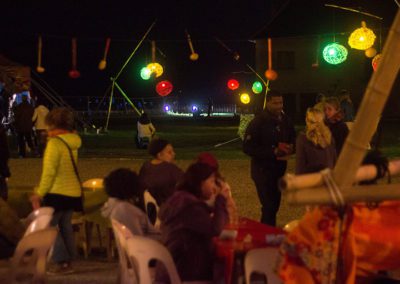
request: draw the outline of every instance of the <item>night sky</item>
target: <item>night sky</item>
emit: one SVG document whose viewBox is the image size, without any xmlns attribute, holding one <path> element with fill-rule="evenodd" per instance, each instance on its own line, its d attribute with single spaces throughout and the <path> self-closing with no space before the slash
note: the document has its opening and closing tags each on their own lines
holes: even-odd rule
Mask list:
<svg viewBox="0 0 400 284">
<path fill-rule="evenodd" d="M 255 78 L 247 69 L 246 64 L 254 66 L 255 43 L 250 40 L 264 35 L 268 23 L 276 16 L 285 17 L 284 13 L 276 13 L 287 4 L 297 10 L 291 12 L 297 16 L 290 22 L 290 14 L 285 25 L 278 23 L 270 33 L 276 36 L 289 35 L 294 32 L 299 35 L 324 32 L 323 27 L 331 27 L 331 21 L 315 15 L 312 7 L 323 8 L 323 1 L 292 1 L 242 0 L 238 1 L 216 0 L 148 1 L 94 1 L 74 0 L 42 1 L 2 0 L 0 29 L 1 37 L 0 52 L 12 60 L 31 67 L 35 70 L 37 59 L 37 38 L 40 33 L 43 38 L 43 56 L 42 65 L 46 68 L 46 72 L 40 76 L 60 94 L 64 96 L 97 96 L 102 97 L 110 82 L 109 78 L 117 73 L 149 26 L 156 20 L 156 25 L 120 77 L 119 83 L 131 97 L 156 97 L 155 80 L 141 81 L 139 74 L 140 68 L 151 61 L 151 49 L 150 40 L 155 40 L 158 48 L 162 53 L 156 53 L 157 60 L 165 67 L 165 74 L 160 78 L 170 80 L 174 85 L 173 95 L 178 95 L 182 98 L 203 98 L 211 97 L 217 102 L 234 102 L 226 87 L 226 81 L 233 76 L 241 76 L 250 82 Z M 389 13 L 392 18 L 397 7 L 393 1 L 385 0 L 352 1 L 378 13 Z M 73 80 L 68 77 L 68 72 L 71 68 L 71 37 L 78 37 L 78 69 L 81 73 L 81 78 Z M 100 72 L 97 67 L 103 53 L 106 37 L 111 37 L 111 45 L 108 57 L 106 70 Z M 201 57 L 195 62 L 189 60 L 190 51 L 185 35 L 185 28 L 191 35 L 195 50 Z M 241 60 L 235 61 L 230 53 L 215 41 L 215 37 L 222 39 L 231 49 L 237 51 L 241 56 Z M 315 30 L 313 21 L 320 21 L 319 30 Z M 349 1 L 331 1 L 336 3 L 349 5 Z M 384 25 L 391 25 L 390 17 Z M 304 26 L 298 25 L 299 21 L 303 22 Z"/>
</svg>

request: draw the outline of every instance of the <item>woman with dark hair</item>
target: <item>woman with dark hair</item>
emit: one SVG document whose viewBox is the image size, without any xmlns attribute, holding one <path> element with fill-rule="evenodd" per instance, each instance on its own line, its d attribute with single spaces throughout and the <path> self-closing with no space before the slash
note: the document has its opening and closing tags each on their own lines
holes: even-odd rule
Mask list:
<svg viewBox="0 0 400 284">
<path fill-rule="evenodd" d="M 219 235 L 225 225 L 228 221 L 228 213 L 226 207 L 226 196 L 219 192 L 216 183 L 216 168 L 203 163 L 193 163 L 187 170 L 184 175 L 183 181 L 179 184 L 177 190 L 166 202 L 160 209 L 159 217 L 161 221 L 162 240 L 171 253 L 182 281 L 205 280 L 212 280 L 213 276 L 213 249 L 212 238 Z M 210 207 L 206 202 L 214 198 L 213 207 Z"/>
<path fill-rule="evenodd" d="M 104 178 L 104 185 L 106 193 L 109 197 L 102 209 L 102 215 L 106 218 L 114 219 L 127 227 L 133 234 L 145 236 L 159 239 L 160 235 L 159 230 L 155 229 L 148 219 L 147 215 L 144 210 L 143 191 L 140 186 L 138 175 L 129 169 L 121 168 L 111 172 L 108 176 Z"/>
<path fill-rule="evenodd" d="M 66 108 L 62 107 L 53 109 L 46 117 L 45 121 L 48 126 L 48 135 L 49 139 L 44 153 L 42 173 L 39 186 L 31 198 L 31 201 L 34 209 L 40 206 L 40 202 L 43 201 L 44 206 L 49 206 L 54 208 L 54 214 L 50 224 L 59 228 L 59 233 L 56 240 L 53 251 L 52 260 L 55 264 L 55 267 L 50 267 L 49 272 L 54 273 L 72 273 L 71 261 L 76 257 L 76 251 L 71 220 L 74 211 L 82 211 L 82 193 L 81 186 L 76 167 L 78 156 L 78 150 L 81 145 L 81 139 L 75 130 L 74 114 Z"/>
<path fill-rule="evenodd" d="M 346 124 L 343 119 L 344 117 L 343 113 L 341 109 L 339 100 L 335 97 L 330 97 L 325 100 L 324 107 L 325 121 L 331 132 L 335 142 L 337 157 L 340 153 L 349 132 L 348 126 Z"/>
<path fill-rule="evenodd" d="M 144 189 L 148 190 L 155 199 L 159 206 L 174 193 L 176 184 L 183 175 L 183 171 L 175 165 L 175 153 L 172 145 L 168 140 L 158 138 L 151 141 L 148 148 L 148 153 L 154 157 L 151 160 L 144 163 L 140 169 L 139 176 Z"/>
</svg>

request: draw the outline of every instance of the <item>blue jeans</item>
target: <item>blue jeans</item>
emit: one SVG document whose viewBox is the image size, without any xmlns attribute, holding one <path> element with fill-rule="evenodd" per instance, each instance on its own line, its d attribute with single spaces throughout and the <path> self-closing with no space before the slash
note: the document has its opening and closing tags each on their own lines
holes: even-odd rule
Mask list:
<svg viewBox="0 0 400 284">
<path fill-rule="evenodd" d="M 56 263 L 69 262 L 76 257 L 76 250 L 74 238 L 73 230 L 71 222 L 73 211 L 73 209 L 69 209 L 71 210 L 56 211 L 53 215 L 50 225 L 53 226 L 58 226 L 59 230 L 54 246 L 53 250 L 52 261 Z"/>
</svg>

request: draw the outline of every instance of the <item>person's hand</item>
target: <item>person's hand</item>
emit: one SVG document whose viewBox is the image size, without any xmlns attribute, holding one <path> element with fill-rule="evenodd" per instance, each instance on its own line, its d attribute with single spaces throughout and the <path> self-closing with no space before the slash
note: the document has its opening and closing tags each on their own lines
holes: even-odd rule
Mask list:
<svg viewBox="0 0 400 284">
<path fill-rule="evenodd" d="M 231 189 L 228 183 L 224 181 L 220 180 L 218 183 L 219 185 L 218 189 L 219 188 L 217 193 L 218 193 L 224 196 L 227 200 L 231 198 Z"/>
<path fill-rule="evenodd" d="M 39 208 L 40 208 L 41 202 L 41 198 L 37 193 L 36 195 L 35 193 L 30 196 L 30 201 L 32 205 L 33 210 L 35 210 Z"/>
</svg>

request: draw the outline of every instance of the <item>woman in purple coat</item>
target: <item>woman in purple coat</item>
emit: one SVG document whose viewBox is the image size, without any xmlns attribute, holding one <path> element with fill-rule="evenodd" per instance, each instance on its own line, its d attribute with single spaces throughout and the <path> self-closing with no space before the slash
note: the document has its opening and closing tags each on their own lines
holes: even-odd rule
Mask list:
<svg viewBox="0 0 400 284">
<path fill-rule="evenodd" d="M 213 258 L 214 252 L 212 238 L 219 235 L 225 225 L 228 221 L 228 213 L 226 207 L 226 196 L 218 192 L 218 188 L 216 184 L 216 168 L 210 166 L 204 163 L 193 163 L 187 170 L 184 175 L 183 182 L 179 184 L 177 190 L 164 204 L 160 210 L 159 216 L 161 223 L 162 240 L 171 253 L 182 281 L 205 280 L 212 280 L 213 276 Z"/>
</svg>

